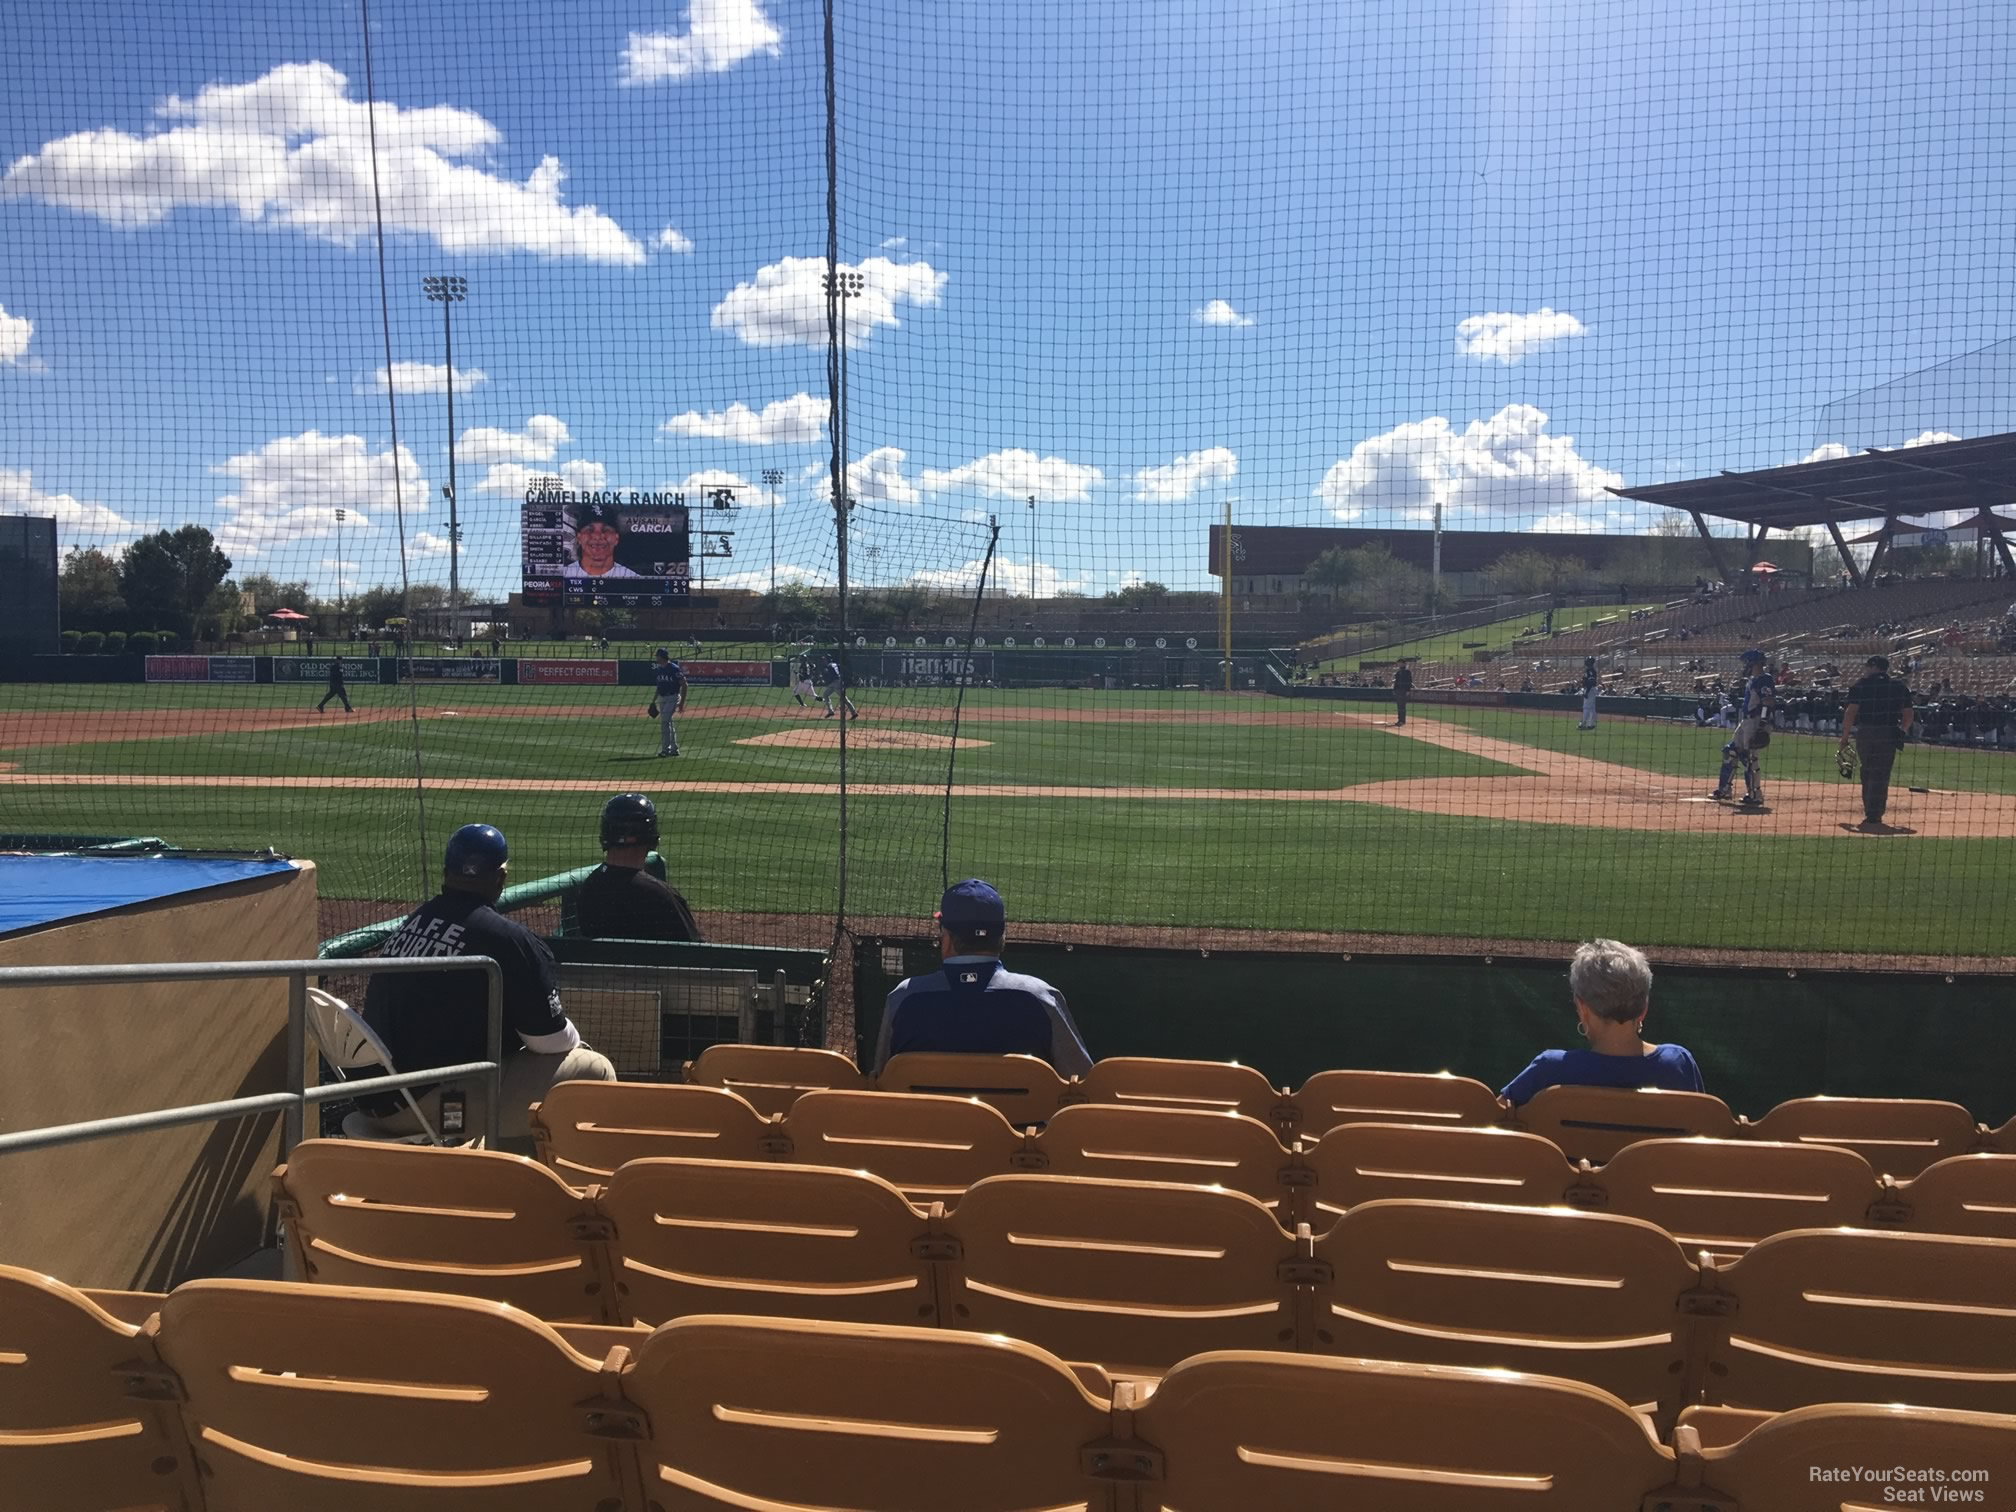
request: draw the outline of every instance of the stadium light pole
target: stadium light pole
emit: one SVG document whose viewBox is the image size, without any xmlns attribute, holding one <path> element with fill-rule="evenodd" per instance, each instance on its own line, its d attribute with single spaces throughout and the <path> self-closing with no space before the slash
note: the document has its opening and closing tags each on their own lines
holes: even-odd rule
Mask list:
<svg viewBox="0 0 2016 1512">
<path fill-rule="evenodd" d="M 847 301 L 865 293 L 865 275 L 857 271 L 844 270 L 822 275 L 822 282 L 828 294 L 840 302 L 838 370 L 838 408 L 836 434 L 843 467 L 851 465 L 852 458 L 848 448 L 848 389 L 846 352 L 848 346 Z M 851 496 L 847 501 L 847 507 L 852 508 Z"/>
<path fill-rule="evenodd" d="M 1433 521 L 1431 588 L 1431 624 L 1439 622 L 1441 576 L 1443 507 L 1439 500 L 1434 506 Z"/>
<path fill-rule="evenodd" d="M 1037 496 L 1032 494 L 1027 497 L 1027 505 L 1031 514 L 1031 588 L 1032 612 L 1037 596 L 1037 516 L 1036 512 Z"/>
<path fill-rule="evenodd" d="M 346 510 L 342 507 L 337 507 L 334 512 L 335 518 L 338 556 L 336 563 L 338 582 L 338 636 L 342 636 L 346 607 L 346 599 L 343 576 L 344 564 L 342 552 L 342 528 L 346 518 Z"/>
<path fill-rule="evenodd" d="M 770 591 L 772 614 L 776 614 L 777 578 L 776 522 L 782 499 L 781 491 L 784 475 L 782 469 L 771 468 L 763 470 L 762 477 L 765 484 L 772 492 L 770 507 Z"/>
<path fill-rule="evenodd" d="M 442 304 L 444 320 L 444 355 L 446 372 L 449 482 L 444 488 L 449 505 L 450 580 L 449 602 L 451 631 L 459 604 L 459 524 L 457 514 L 454 419 L 453 415 L 452 304 L 467 299 L 468 284 L 463 276 L 425 276 L 421 282 L 427 299 Z"/>
</svg>

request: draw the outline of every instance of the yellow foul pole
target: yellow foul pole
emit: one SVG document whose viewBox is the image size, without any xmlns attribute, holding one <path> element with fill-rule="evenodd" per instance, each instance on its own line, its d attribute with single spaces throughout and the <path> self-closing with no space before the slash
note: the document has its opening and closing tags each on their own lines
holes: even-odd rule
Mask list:
<svg viewBox="0 0 2016 1512">
<path fill-rule="evenodd" d="M 1222 564 L 1220 629 L 1224 678 L 1224 692 L 1232 692 L 1232 595 L 1231 590 L 1233 559 L 1232 540 L 1232 505 L 1228 496 L 1225 506 L 1222 548 Z"/>
</svg>

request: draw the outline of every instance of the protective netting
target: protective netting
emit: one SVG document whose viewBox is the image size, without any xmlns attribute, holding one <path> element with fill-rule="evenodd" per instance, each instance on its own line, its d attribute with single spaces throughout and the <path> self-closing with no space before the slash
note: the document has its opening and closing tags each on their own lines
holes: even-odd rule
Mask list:
<svg viewBox="0 0 2016 1512">
<path fill-rule="evenodd" d="M 2016 463 L 1984 440 L 2016 430 L 2016 233 L 2001 155 L 2014 21 L 1981 6 L 1816 0 L 1764 7 L 1065 3 L 927 6 L 880 0 L 705 0 L 622 6 L 348 4 L 249 20 L 238 6 L 17 0 L 0 14 L 13 89 L 0 119 L 0 516 L 0 711 L 0 835 L 140 835 L 314 857 L 332 932 L 425 894 L 447 832 L 477 818 L 505 829 L 521 879 L 589 861 L 601 801 L 632 788 L 659 802 L 672 874 L 715 937 L 820 939 L 834 924 L 922 923 L 948 875 L 996 880 L 1016 920 L 1101 931 L 1314 931 L 1322 940 L 1554 941 L 1604 933 L 1663 947 L 1956 959 L 2016 955 L 2016 564 L 2006 542 Z M 1888 655 L 1916 710 L 1879 830 L 1838 763 L 1845 704 L 1870 655 Z M 1729 483 L 1702 517 L 1631 495 L 1683 480 L 1868 456 L 1951 483 L 1938 506 L 1835 473 Z M 647 707 L 658 646 L 691 678 L 674 759 Z M 1755 648 L 1774 680 L 1768 749 L 1735 752 Z"/>
</svg>

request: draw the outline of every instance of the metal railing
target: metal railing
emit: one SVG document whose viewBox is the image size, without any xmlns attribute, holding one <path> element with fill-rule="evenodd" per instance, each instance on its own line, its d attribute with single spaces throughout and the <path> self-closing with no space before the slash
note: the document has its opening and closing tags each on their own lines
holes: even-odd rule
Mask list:
<svg viewBox="0 0 2016 1512">
<path fill-rule="evenodd" d="M 501 971 L 494 959 L 478 956 L 430 958 L 380 958 L 344 961 L 339 968 L 324 960 L 297 960 L 0 968 L 0 988 L 79 987 L 124 983 L 195 982 L 286 977 L 289 985 L 286 1091 L 0 1134 L 0 1154 L 76 1144 L 110 1137 L 283 1110 L 281 1160 L 301 1140 L 306 1106 L 357 1095 L 481 1075 L 488 1078 L 485 1118 L 486 1143 L 494 1148 L 498 1135 L 503 1047 Z M 485 1060 L 305 1087 L 308 979 L 332 974 L 365 975 L 402 971 L 431 973 L 477 969 L 485 974 L 487 996 Z"/>
</svg>

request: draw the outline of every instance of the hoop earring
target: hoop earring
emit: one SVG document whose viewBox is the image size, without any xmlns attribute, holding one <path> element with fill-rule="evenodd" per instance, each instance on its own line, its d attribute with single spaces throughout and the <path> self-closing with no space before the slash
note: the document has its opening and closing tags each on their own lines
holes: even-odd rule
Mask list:
<svg viewBox="0 0 2016 1512">
<path fill-rule="evenodd" d="M 1578 1019 L 1576 1027 L 1579 1036 L 1586 1038 L 1588 1033 L 1586 1025 Z"/>
</svg>

